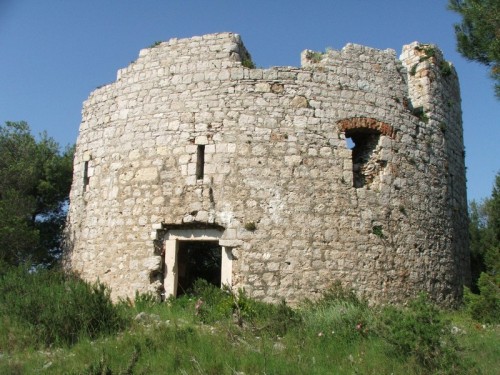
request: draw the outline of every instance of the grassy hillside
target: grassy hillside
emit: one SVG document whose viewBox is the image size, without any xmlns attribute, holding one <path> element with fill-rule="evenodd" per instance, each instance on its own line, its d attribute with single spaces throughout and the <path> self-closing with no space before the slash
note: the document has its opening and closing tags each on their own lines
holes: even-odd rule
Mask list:
<svg viewBox="0 0 500 375">
<path fill-rule="evenodd" d="M 333 286 L 320 301 L 306 302 L 293 310 L 284 304 L 270 305 L 254 301 L 241 292 L 236 294 L 198 282 L 191 295 L 158 304 L 151 296 L 137 296 L 135 300 L 112 305 L 109 300 L 109 293 L 100 285 L 90 285 L 73 276 L 66 276 L 54 271 L 44 271 L 33 274 L 21 269 L 3 269 L 0 275 L 0 373 L 9 374 L 241 374 L 497 374 L 500 367 L 500 329 L 498 325 L 484 325 L 469 318 L 465 312 L 451 312 L 439 310 L 421 296 L 404 308 L 389 307 L 371 308 L 352 293 Z"/>
</svg>

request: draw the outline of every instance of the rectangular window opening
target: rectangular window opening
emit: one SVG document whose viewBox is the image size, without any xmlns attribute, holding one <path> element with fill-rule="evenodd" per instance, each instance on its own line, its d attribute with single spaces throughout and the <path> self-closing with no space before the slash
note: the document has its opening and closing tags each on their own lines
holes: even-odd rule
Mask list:
<svg viewBox="0 0 500 375">
<path fill-rule="evenodd" d="M 197 180 L 199 180 L 203 179 L 204 175 L 205 152 L 205 145 L 198 145 L 197 148 L 197 155 L 196 172 L 196 176 Z"/>
<path fill-rule="evenodd" d="M 355 188 L 359 188 L 370 185 L 379 171 L 380 163 L 375 158 L 374 151 L 379 143 L 380 133 L 365 131 L 361 130 L 353 131 L 346 135 L 346 144 L 352 151 L 353 175 L 353 185 Z"/>
</svg>

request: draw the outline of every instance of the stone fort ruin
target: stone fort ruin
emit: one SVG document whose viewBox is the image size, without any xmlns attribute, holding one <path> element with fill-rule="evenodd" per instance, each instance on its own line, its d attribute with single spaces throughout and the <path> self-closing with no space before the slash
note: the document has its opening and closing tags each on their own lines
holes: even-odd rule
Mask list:
<svg viewBox="0 0 500 375">
<path fill-rule="evenodd" d="M 178 296 L 188 290 L 196 278 L 245 289 L 250 296 L 272 303 L 284 299 L 292 303 L 319 295 L 336 281 L 361 293 L 375 303 L 403 301 L 424 290 L 438 303 L 451 306 L 460 298 L 463 284 L 469 282 L 469 268 L 464 156 L 459 86 L 455 71 L 435 46 L 415 43 L 404 46 L 400 60 L 393 50 L 379 50 L 352 44 L 322 53 L 305 50 L 301 56 L 301 67 L 254 68 L 239 35 L 229 32 L 164 42 L 141 51 L 137 60 L 118 72 L 116 82 L 96 89 L 85 102 L 76 152 L 67 231 L 66 266 L 88 280 L 99 280 L 110 286 L 114 298 L 135 296 L 136 291 Z"/>
</svg>

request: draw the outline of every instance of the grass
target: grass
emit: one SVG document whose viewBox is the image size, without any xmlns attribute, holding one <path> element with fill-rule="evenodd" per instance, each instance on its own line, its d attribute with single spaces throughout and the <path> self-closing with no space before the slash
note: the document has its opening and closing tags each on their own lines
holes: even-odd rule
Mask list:
<svg viewBox="0 0 500 375">
<path fill-rule="evenodd" d="M 150 296 L 144 295 L 137 296 L 134 302 L 124 301 L 114 306 L 116 315 L 106 310 L 114 325 L 112 331 L 101 325 L 101 331 L 83 330 L 69 341 L 61 340 L 46 341 L 37 339 L 37 331 L 15 311 L 11 310 L 7 313 L 6 298 L 0 300 L 0 374 L 138 374 L 161 373 L 184 374 L 448 374 L 495 374 L 500 364 L 500 330 L 498 325 L 483 325 L 469 318 L 465 311 L 450 312 L 437 309 L 423 295 L 405 307 L 373 308 L 350 291 L 334 286 L 319 301 L 308 301 L 293 309 L 285 304 L 269 305 L 251 299 L 242 290 L 237 293 L 212 287 L 204 282 L 197 282 L 190 295 L 160 303 Z M 18 272 L 16 276 L 0 276 L 0 292 L 4 292 L 14 277 L 30 279 L 36 275 Z M 70 283 L 81 281 L 58 277 L 45 282 L 51 283 L 51 289 L 56 290 L 59 284 L 71 289 Z M 88 295 L 78 294 L 84 305 L 95 291 L 89 286 Z M 62 322 L 67 321 L 67 317 L 59 315 Z M 47 301 L 46 309 L 55 305 Z M 122 325 L 116 327 L 116 316 Z M 100 302 L 109 307 L 106 299 Z"/>
</svg>

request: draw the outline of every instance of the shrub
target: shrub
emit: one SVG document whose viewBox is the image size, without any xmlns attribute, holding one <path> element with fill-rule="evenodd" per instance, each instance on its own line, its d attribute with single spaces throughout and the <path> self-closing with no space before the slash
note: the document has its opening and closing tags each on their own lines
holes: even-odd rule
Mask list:
<svg viewBox="0 0 500 375">
<path fill-rule="evenodd" d="M 195 314 L 205 323 L 213 323 L 231 316 L 233 308 L 233 297 L 228 289 L 222 289 L 210 284 L 205 279 L 197 279 L 193 285 L 193 297 L 197 300 L 195 304 Z"/>
<path fill-rule="evenodd" d="M 246 224 L 245 222 L 244 228 L 248 231 L 254 232 L 257 228 L 255 222 L 247 222 Z"/>
<path fill-rule="evenodd" d="M 440 72 L 444 77 L 446 77 L 452 74 L 452 66 L 449 62 L 445 61 L 442 61 L 439 66 Z"/>
<path fill-rule="evenodd" d="M 341 339 L 348 341 L 356 340 L 371 333 L 372 320 L 373 316 L 366 302 L 358 297 L 352 290 L 346 289 L 341 286 L 340 282 L 337 282 L 324 293 L 321 299 L 314 302 L 308 301 L 301 312 L 306 329 L 320 335 L 330 333 Z"/>
<path fill-rule="evenodd" d="M 398 308 L 390 305 L 383 310 L 381 320 L 384 327 L 381 334 L 391 346 L 393 354 L 409 358 L 427 370 L 436 373 L 460 373 L 460 359 L 458 355 L 458 348 L 456 340 L 451 331 L 451 325 L 443 319 L 442 314 L 438 308 L 430 302 L 425 294 L 421 294 L 418 298 L 411 302 L 407 308 Z"/>
<path fill-rule="evenodd" d="M 383 232 L 383 227 L 380 225 L 376 225 L 372 227 L 372 233 L 379 237 L 380 238 L 384 239 L 385 237 L 384 233 Z"/>
<path fill-rule="evenodd" d="M 464 300 L 466 308 L 470 316 L 474 319 L 484 323 L 500 323 L 500 288 L 498 282 L 493 276 L 483 272 L 480 276 L 477 284 L 479 289 L 480 294 L 478 295 L 473 293 L 467 288 L 465 288 Z"/>
<path fill-rule="evenodd" d="M 300 315 L 288 306 L 284 300 L 277 304 L 271 304 L 259 301 L 248 297 L 244 290 L 240 289 L 237 295 L 234 295 L 234 313 L 240 326 L 246 323 L 251 326 L 253 330 L 258 331 L 259 334 L 265 333 L 274 336 L 283 336 L 292 328 L 297 326 L 301 321 Z"/>
<path fill-rule="evenodd" d="M 72 345 L 82 336 L 93 338 L 103 334 L 114 332 L 125 326 L 126 321 L 120 308 L 112 304 L 109 292 L 104 285 L 98 283 L 90 284 L 83 281 L 73 274 L 67 274 L 57 270 L 29 270 L 24 267 L 9 268 L 0 278 L 0 318 L 5 321 L 6 316 L 23 326 L 27 327 L 33 336 L 34 342 L 48 346 L 54 344 Z"/>
<path fill-rule="evenodd" d="M 161 302 L 159 297 L 156 295 L 150 292 L 146 293 L 140 293 L 136 290 L 135 297 L 133 303 L 137 311 L 142 311 L 150 309 L 154 306 L 155 306 Z M 132 303 L 129 299 L 123 302 L 129 305 L 133 304 Z"/>
<path fill-rule="evenodd" d="M 195 306 L 195 313 L 203 323 L 213 323 L 222 321 L 232 317 L 238 326 L 252 329 L 259 332 L 259 334 L 265 333 L 273 335 L 283 335 L 300 321 L 299 315 L 287 305 L 284 301 L 277 305 L 257 301 L 248 297 L 244 290 L 240 289 L 238 293 L 234 293 L 230 288 L 226 287 L 221 289 L 201 279 L 195 281 L 193 289 L 193 296 L 196 301 Z"/>
<path fill-rule="evenodd" d="M 251 59 L 252 58 L 244 58 L 242 61 L 242 66 L 243 66 L 250 69 L 255 69 L 255 65 Z"/>
<path fill-rule="evenodd" d="M 320 52 L 310 51 L 309 49 L 306 54 L 306 59 L 307 59 L 314 63 L 319 63 L 321 60 L 323 56 L 324 55 Z"/>
</svg>

